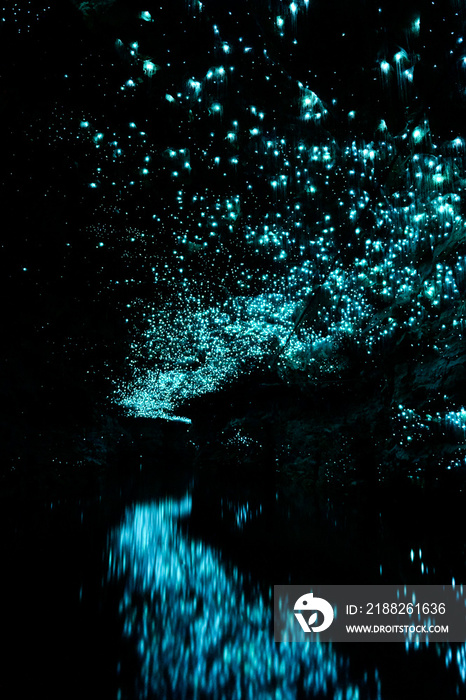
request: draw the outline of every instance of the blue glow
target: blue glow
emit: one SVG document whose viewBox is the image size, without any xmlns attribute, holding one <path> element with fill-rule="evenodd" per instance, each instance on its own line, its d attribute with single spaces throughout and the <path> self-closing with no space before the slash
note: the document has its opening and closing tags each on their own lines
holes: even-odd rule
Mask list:
<svg viewBox="0 0 466 700">
<path fill-rule="evenodd" d="M 143 699 L 149 693 L 157 697 L 188 697 L 203 696 L 241 700 L 245 697 L 275 697 L 279 687 L 282 700 L 296 700 L 299 684 L 308 696 L 334 689 L 334 697 L 355 700 L 359 697 L 359 687 L 346 681 L 344 667 L 331 647 L 314 642 L 277 645 L 273 639 L 271 601 L 256 590 L 247 592 L 241 575 L 236 568 L 226 568 L 216 551 L 202 542 L 188 539 L 179 522 L 188 518 L 193 507 L 188 493 L 183 500 L 167 500 L 134 506 L 127 509 L 120 526 L 110 533 L 108 547 L 108 579 L 121 580 L 125 586 L 119 608 L 124 621 L 124 634 L 133 644 L 139 659 L 139 681 L 135 697 Z"/>
<path fill-rule="evenodd" d="M 148 77 L 152 77 L 157 72 L 158 68 L 153 62 L 149 60 L 145 60 L 143 64 L 143 68 L 144 72 Z"/>
</svg>

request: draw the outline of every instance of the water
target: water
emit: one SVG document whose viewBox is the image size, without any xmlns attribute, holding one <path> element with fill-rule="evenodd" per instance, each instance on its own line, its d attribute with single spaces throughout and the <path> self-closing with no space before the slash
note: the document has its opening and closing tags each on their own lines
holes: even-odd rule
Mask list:
<svg viewBox="0 0 466 700">
<path fill-rule="evenodd" d="M 237 568 L 222 561 L 220 553 L 182 530 L 179 520 L 190 516 L 193 500 L 188 492 L 182 500 L 167 499 L 133 506 L 127 509 L 121 525 L 112 533 L 109 544 L 110 578 L 125 579 L 125 586 L 120 608 L 124 621 L 124 635 L 136 645 L 140 666 L 135 692 L 136 697 L 203 697 L 240 699 L 245 698 L 280 698 L 313 697 L 318 694 L 329 697 L 355 699 L 363 696 L 359 688 L 350 681 L 343 659 L 326 645 L 311 643 L 296 645 L 276 645 L 273 638 L 270 595 L 265 598 L 259 590 L 246 585 Z M 375 681 L 375 693 L 370 697 L 380 697 Z"/>
<path fill-rule="evenodd" d="M 448 497 L 441 503 L 436 495 L 396 489 L 371 495 L 304 494 L 293 488 L 275 490 L 251 476 L 225 472 L 214 475 L 197 473 L 185 493 L 140 501 L 127 506 L 120 523 L 110 531 L 108 543 L 109 581 L 123 584 L 119 610 L 124 627 L 123 637 L 135 652 L 135 675 L 126 675 L 119 687 L 121 698 L 196 697 L 249 697 L 412 698 L 415 686 L 419 697 L 456 697 L 463 692 L 464 647 L 443 645 L 416 648 L 399 645 L 275 645 L 272 638 L 271 589 L 274 583 L 320 582 L 324 583 L 451 582 L 451 571 L 462 571 L 460 502 Z M 400 685 L 401 669 L 406 680 Z"/>
<path fill-rule="evenodd" d="M 401 645 L 274 645 L 272 634 L 270 587 L 275 583 L 354 583 L 451 582 L 453 574 L 459 587 L 464 568 L 460 495 L 440 502 L 435 494 L 393 491 L 366 496 L 361 492 L 348 495 L 300 493 L 296 488 L 266 488 L 266 483 L 225 471 L 213 476 L 194 470 L 180 452 L 154 454 L 136 441 L 133 453 L 143 452 L 142 460 L 124 473 L 116 471 L 104 486 L 96 484 L 85 499 L 24 504 L 23 511 L 2 509 L 14 535 L 5 552 L 9 560 L 4 628 L 9 650 L 8 667 L 20 696 L 46 688 L 49 697 L 150 698 L 299 698 L 303 697 L 358 698 L 458 697 L 464 693 L 464 648 L 442 646 L 407 650 Z"/>
</svg>

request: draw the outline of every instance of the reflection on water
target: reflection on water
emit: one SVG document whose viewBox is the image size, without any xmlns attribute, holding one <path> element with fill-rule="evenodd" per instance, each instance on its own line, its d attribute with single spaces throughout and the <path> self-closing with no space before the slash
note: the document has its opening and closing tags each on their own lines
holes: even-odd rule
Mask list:
<svg viewBox="0 0 466 700">
<path fill-rule="evenodd" d="M 237 501 L 221 498 L 221 515 L 222 519 L 228 518 L 229 515 L 233 520 L 235 527 L 242 531 L 245 525 L 257 518 L 262 514 L 262 504 L 259 503 L 255 508 L 247 501 L 243 503 Z"/>
<path fill-rule="evenodd" d="M 127 509 L 120 526 L 111 533 L 109 540 L 109 579 L 123 582 L 124 588 L 119 610 L 124 619 L 124 633 L 137 650 L 139 669 L 136 692 L 137 698 L 224 698 L 229 700 L 249 698 L 293 698 L 323 696 L 339 700 L 354 700 L 364 697 L 381 698 L 377 670 L 372 680 L 365 674 L 361 684 L 351 683 L 347 663 L 331 647 L 312 643 L 276 645 L 273 638 L 271 601 L 258 592 L 247 593 L 243 578 L 236 568 L 225 566 L 216 550 L 199 541 L 191 541 L 180 521 L 191 513 L 191 498 L 189 494 L 183 499 L 137 504 Z"/>
<path fill-rule="evenodd" d="M 466 642 L 461 644 L 437 643 L 435 645 L 438 656 L 443 657 L 445 661 L 445 667 L 448 669 L 456 664 L 460 680 L 462 684 L 466 684 Z M 411 548 L 410 553 L 410 561 L 413 566 L 419 565 L 421 576 L 427 576 L 429 573 L 429 567 L 424 564 L 423 557 L 423 553 L 421 548 L 417 549 Z M 454 576 L 450 582 L 454 590 L 456 587 L 456 596 L 457 600 L 463 600 L 466 609 L 465 587 L 461 584 L 457 585 Z M 406 640 L 405 645 L 406 652 L 422 650 L 424 648 L 424 644 L 420 644 L 418 640 L 410 641 Z M 458 681 L 457 691 L 457 695 L 464 695 L 464 689 Z M 425 647 L 429 647 L 429 640 L 426 641 Z M 435 567 L 431 567 L 433 575 L 435 573 Z M 431 620 L 428 620 L 428 625 L 435 622 Z"/>
</svg>

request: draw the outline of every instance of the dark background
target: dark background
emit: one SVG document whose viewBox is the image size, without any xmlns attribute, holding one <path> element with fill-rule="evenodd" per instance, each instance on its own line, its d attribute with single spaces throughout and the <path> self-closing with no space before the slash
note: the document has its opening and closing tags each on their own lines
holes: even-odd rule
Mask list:
<svg viewBox="0 0 466 700">
<path fill-rule="evenodd" d="M 412 114 L 423 114 L 439 141 L 466 136 L 465 79 L 459 38 L 464 18 L 459 3 L 405 2 L 311 2 L 307 18 L 301 15 L 294 33 L 287 19 L 286 38 L 280 41 L 267 19 L 279 8 L 274 2 L 205 2 L 202 19 L 193 19 L 182 2 L 142 5 L 118 1 L 108 7 L 92 2 L 86 14 L 71 2 L 52 3 L 50 9 L 37 2 L 3 8 L 1 51 L 1 279 L 4 288 L 1 385 L 2 395 L 0 488 L 6 617 L 11 619 L 5 636 L 13 658 L 8 664 L 17 687 L 48 687 L 57 698 L 85 692 L 90 697 L 111 695 L 116 683 L 112 642 L 122 632 L 96 591 L 105 570 L 101 552 L 108 526 L 117 521 L 124 504 L 145 491 L 134 474 L 141 450 L 141 432 L 110 402 L 114 386 L 130 375 L 126 361 L 130 344 L 145 328 L 139 309 L 160 304 L 173 292 L 169 284 L 159 287 L 154 300 L 152 266 L 171 249 L 171 204 L 176 188 L 156 166 L 149 184 L 138 181 L 134 189 L 119 187 L 139 169 L 141 150 L 128 148 L 124 162 L 111 164 L 95 190 L 89 188 L 99 162 L 94 148 L 80 134 L 79 122 L 91 114 L 97 127 L 121 132 L 131 120 L 143 127 L 156 161 L 167 145 L 183 147 L 189 135 L 200 147 L 208 141 L 211 127 L 181 111 L 175 119 L 163 97 L 189 76 L 204 73 L 217 59 L 210 26 L 218 22 L 225 42 L 242 35 L 258 57 L 254 72 L 245 62 L 231 79 L 223 117 L 225 124 L 237 105 L 254 100 L 270 107 L 264 127 L 271 133 L 301 134 L 299 122 L 289 122 L 289 103 L 296 98 L 296 80 L 308 85 L 331 109 L 325 127 L 334 139 L 370 140 L 382 118 L 393 135 L 401 135 Z M 249 385 L 200 405 L 199 439 L 207 466 L 213 429 L 228 426 L 230 408 L 253 426 L 275 400 L 285 421 L 320 392 L 304 386 L 304 399 L 257 394 L 258 413 L 250 415 Z M 244 189 L 244 216 L 260 215 L 271 204 L 257 182 L 249 200 L 242 178 L 258 178 L 249 164 L 220 182 L 194 157 L 196 179 L 184 183 L 186 193 L 212 188 L 227 194 Z M 173 69 L 161 72 L 158 83 L 143 82 L 129 97 L 117 93 L 131 72 L 132 58 L 114 47 L 116 37 L 126 45 L 137 38 L 141 55 L 160 56 L 169 48 Z M 394 89 L 381 90 L 376 66 L 381 57 L 395 53 L 402 46 L 418 55 L 410 97 L 403 101 Z M 434 476 L 445 480 L 445 496 L 428 493 L 443 532 L 457 528 L 452 548 L 460 560 L 463 552 L 457 512 L 450 513 L 451 493 L 463 486 L 462 473 L 450 482 L 439 467 Z M 359 436 L 354 447 L 362 465 L 358 476 L 371 499 L 373 474 L 363 466 L 374 458 L 374 449 Z M 168 212 L 156 235 L 128 249 L 128 228 L 150 231 L 153 210 Z M 219 255 L 208 289 L 214 298 L 226 293 L 216 283 L 228 279 L 231 261 Z M 171 451 L 172 438 L 158 426 L 166 469 L 180 457 Z M 271 446 L 266 436 L 258 460 L 263 469 L 256 478 L 267 480 Z M 394 488 L 384 499 L 386 511 L 393 507 L 393 493 L 404 504 L 420 496 Z M 70 602 L 70 591 L 79 591 L 84 579 L 92 592 L 83 613 L 78 599 Z M 420 36 L 407 39 L 406 28 L 420 14 Z M 228 254 L 243 261 L 244 249 L 233 240 Z M 423 524 L 424 538 L 441 539 L 434 525 Z M 461 402 L 464 386 L 459 378 L 449 397 Z M 137 13 L 149 9 L 156 24 L 140 23 Z M 232 553 L 251 566 L 255 556 L 238 552 L 233 541 Z M 231 154 L 220 136 L 215 137 L 219 154 Z M 267 264 L 252 257 L 246 261 L 253 271 Z M 386 373 L 398 360 L 395 352 L 384 361 Z M 184 459 L 192 448 L 175 439 Z M 269 86 L 259 79 L 265 71 L 273 74 Z M 326 406 L 338 405 L 342 399 L 331 394 Z M 355 109 L 357 119 L 349 126 L 347 113 Z M 373 399 L 362 389 L 360 404 Z M 440 569 L 450 575 L 447 555 Z M 263 61 L 264 46 L 273 62 Z M 137 298 L 136 311 L 125 310 Z M 83 511 L 89 524 L 79 525 Z M 101 251 L 102 230 L 107 244 Z M 434 435 L 432 453 L 439 446 Z M 394 553 L 393 576 L 398 573 Z"/>
</svg>

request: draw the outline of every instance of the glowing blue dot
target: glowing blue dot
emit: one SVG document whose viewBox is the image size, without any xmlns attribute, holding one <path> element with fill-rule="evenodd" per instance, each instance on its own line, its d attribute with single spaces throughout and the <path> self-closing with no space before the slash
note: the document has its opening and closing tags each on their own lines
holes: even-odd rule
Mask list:
<svg viewBox="0 0 466 700">
<path fill-rule="evenodd" d="M 145 60 L 143 64 L 143 70 L 145 74 L 149 77 L 151 77 L 157 72 L 158 68 L 153 62 L 149 60 Z"/>
</svg>

